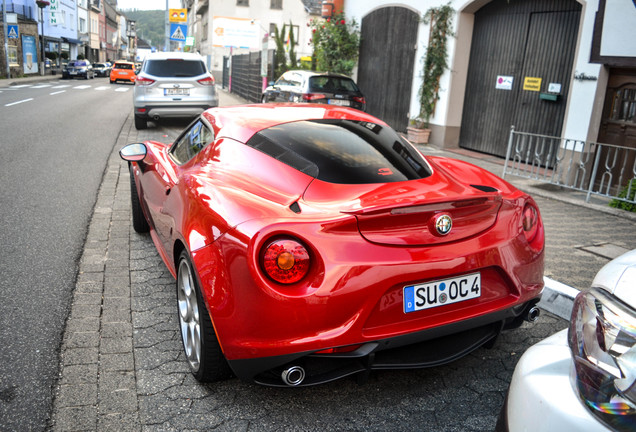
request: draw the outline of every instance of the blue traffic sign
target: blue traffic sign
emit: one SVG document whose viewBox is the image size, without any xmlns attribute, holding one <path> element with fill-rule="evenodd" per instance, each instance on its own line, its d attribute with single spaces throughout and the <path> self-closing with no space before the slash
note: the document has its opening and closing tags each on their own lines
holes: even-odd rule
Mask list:
<svg viewBox="0 0 636 432">
<path fill-rule="evenodd" d="M 175 23 L 171 23 L 170 26 L 170 40 L 185 42 L 187 35 L 187 25 L 182 25 Z"/>
<path fill-rule="evenodd" d="M 7 34 L 9 39 L 14 38 L 14 39 L 18 39 L 19 38 L 19 34 L 18 25 L 13 25 L 9 24 L 7 27 Z"/>
</svg>

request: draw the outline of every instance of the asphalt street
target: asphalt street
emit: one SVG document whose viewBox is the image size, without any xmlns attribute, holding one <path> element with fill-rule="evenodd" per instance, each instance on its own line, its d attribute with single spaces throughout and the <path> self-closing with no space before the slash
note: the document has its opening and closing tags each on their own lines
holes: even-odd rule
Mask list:
<svg viewBox="0 0 636 432">
<path fill-rule="evenodd" d="M 0 160 L 0 247 L 2 254 L 0 269 L 0 348 L 0 430 L 43 430 L 48 418 L 52 401 L 52 389 L 58 372 L 59 352 L 64 325 L 70 309 L 71 299 L 87 229 L 108 157 L 129 111 L 130 97 L 109 87 L 107 80 L 61 81 L 58 76 L 55 80 L 20 81 L 17 85 L 8 86 L 6 80 L 0 81 L 0 129 L 2 156 Z"/>
</svg>

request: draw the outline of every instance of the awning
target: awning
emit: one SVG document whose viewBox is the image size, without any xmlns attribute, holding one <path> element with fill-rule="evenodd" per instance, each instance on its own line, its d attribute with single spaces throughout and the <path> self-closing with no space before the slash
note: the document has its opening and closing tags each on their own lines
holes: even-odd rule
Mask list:
<svg viewBox="0 0 636 432">
<path fill-rule="evenodd" d="M 71 38 L 63 37 L 61 38 L 66 42 L 73 44 L 81 44 L 84 43 L 80 40 Z"/>
</svg>

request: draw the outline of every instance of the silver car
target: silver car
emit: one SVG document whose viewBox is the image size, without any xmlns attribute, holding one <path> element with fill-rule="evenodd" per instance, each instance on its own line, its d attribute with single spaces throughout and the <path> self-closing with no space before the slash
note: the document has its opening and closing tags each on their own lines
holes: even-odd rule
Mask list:
<svg viewBox="0 0 636 432">
<path fill-rule="evenodd" d="M 136 79 L 133 95 L 135 122 L 136 129 L 146 129 L 148 120 L 158 121 L 164 118 L 193 118 L 209 108 L 218 106 L 218 96 L 216 91 L 214 78 L 209 72 L 203 59 L 199 54 L 175 52 L 160 52 L 150 54 L 145 58 Z"/>
<path fill-rule="evenodd" d="M 636 249 L 615 259 L 603 267 L 596 276 L 590 290 L 582 291 L 575 299 L 571 318 L 570 327 L 530 347 L 519 360 L 514 372 L 507 397 L 497 425 L 497 431 L 636 431 Z"/>
</svg>

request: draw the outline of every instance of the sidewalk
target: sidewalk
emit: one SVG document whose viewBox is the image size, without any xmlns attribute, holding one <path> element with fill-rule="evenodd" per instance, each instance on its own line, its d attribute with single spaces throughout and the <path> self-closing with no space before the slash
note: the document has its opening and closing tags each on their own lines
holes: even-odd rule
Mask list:
<svg viewBox="0 0 636 432">
<path fill-rule="evenodd" d="M 174 301 L 174 281 L 163 264 L 147 235 L 139 235 L 132 229 L 130 207 L 130 181 L 127 164 L 119 159 L 118 150 L 126 144 L 150 139 L 169 140 L 156 129 L 135 131 L 131 112 L 113 149 L 98 195 L 79 268 L 71 312 L 67 322 L 60 355 L 60 376 L 55 393 L 51 429 L 55 431 L 87 430 L 116 431 L 202 429 L 237 430 L 270 426 L 269 430 L 275 429 L 275 423 L 267 421 L 268 412 L 286 408 L 289 397 L 275 391 L 234 381 L 213 386 L 202 386 L 193 379 L 183 356 Z M 535 197 L 543 215 L 548 241 L 546 248 L 546 276 L 577 288 L 585 287 L 599 268 L 619 251 L 636 248 L 635 214 L 586 203 L 567 190 L 550 190 L 530 181 L 510 177 L 506 179 Z M 492 157 L 460 151 L 441 150 L 427 146 L 421 148 L 424 153 L 466 159 L 501 176 L 503 165 Z M 554 289 L 548 287 L 543 297 L 546 302 L 565 310 L 571 293 L 562 295 L 559 286 Z M 220 89 L 221 106 L 237 104 L 242 101 Z M 225 393 L 242 407 L 243 415 L 227 402 Z M 315 395 L 318 399 L 328 396 L 316 390 L 297 397 Z M 349 384 L 343 384 L 346 395 Z"/>
</svg>

